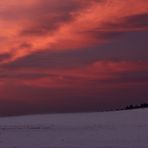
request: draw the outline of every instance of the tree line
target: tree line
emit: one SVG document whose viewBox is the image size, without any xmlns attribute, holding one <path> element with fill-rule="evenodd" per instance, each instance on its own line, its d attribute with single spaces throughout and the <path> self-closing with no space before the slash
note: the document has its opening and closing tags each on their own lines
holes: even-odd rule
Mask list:
<svg viewBox="0 0 148 148">
<path fill-rule="evenodd" d="M 124 109 L 128 110 L 131 109 L 137 109 L 144 108 L 148 108 L 148 103 L 143 103 L 139 105 L 134 105 L 132 104 L 125 107 Z"/>
</svg>

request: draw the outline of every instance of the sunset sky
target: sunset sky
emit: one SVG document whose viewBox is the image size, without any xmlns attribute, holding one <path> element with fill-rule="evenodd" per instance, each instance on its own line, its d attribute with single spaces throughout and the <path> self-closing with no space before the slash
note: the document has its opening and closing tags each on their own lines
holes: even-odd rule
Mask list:
<svg viewBox="0 0 148 148">
<path fill-rule="evenodd" d="M 59 0 L 1 0 L 0 3 L 0 116 L 8 115 L 40 113 L 61 112 L 86 111 L 106 110 L 116 108 L 132 103 L 141 103 L 148 102 L 148 0 Z"/>
</svg>

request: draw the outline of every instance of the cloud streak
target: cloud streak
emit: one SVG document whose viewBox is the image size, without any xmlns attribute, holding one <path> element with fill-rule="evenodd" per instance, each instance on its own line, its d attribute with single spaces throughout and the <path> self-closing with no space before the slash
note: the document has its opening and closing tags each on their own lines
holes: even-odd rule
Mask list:
<svg viewBox="0 0 148 148">
<path fill-rule="evenodd" d="M 126 84 L 127 80 L 129 81 L 137 78 L 137 80 L 139 79 L 148 73 L 148 62 L 136 61 L 117 61 L 101 60 L 90 64 L 86 64 L 81 67 L 76 67 L 60 68 L 60 69 L 50 65 L 47 67 L 41 68 L 43 67 L 32 67 L 28 66 L 20 67 L 17 66 L 12 69 L 10 65 L 5 68 L 4 67 L 1 71 L 0 78 L 4 80 L 10 79 L 15 79 L 20 83 L 28 85 L 32 85 L 35 87 L 45 87 L 49 88 L 58 87 L 66 87 L 64 88 L 71 87 L 77 87 L 79 88 L 82 84 L 82 87 L 91 87 L 94 83 L 96 84 L 92 87 L 102 87 L 102 83 L 110 85 L 111 80 L 118 87 L 118 83 L 116 84 L 117 81 Z M 142 84 L 145 81 L 141 81 Z M 111 86 L 112 88 L 112 84 L 111 82 Z M 130 82 L 134 83 L 133 81 Z M 147 77 L 146 78 L 148 81 Z"/>
<path fill-rule="evenodd" d="M 10 5 L 7 1 L 2 3 L 4 7 L 1 11 L 1 25 L 2 31 L 1 38 L 6 38 L 1 41 L 1 54 L 7 52 L 11 54 L 11 58 L 4 60 L 4 62 L 10 62 L 15 60 L 21 57 L 26 56 L 35 52 L 46 50 L 56 51 L 61 50 L 71 50 L 75 48 L 83 48 L 89 46 L 98 45 L 108 41 L 113 38 L 117 35 L 125 31 L 130 31 L 147 29 L 147 1 L 144 0 L 136 2 L 132 0 L 123 2 L 108 0 L 96 1 L 90 0 L 86 1 L 74 0 L 71 1 L 63 0 L 59 2 L 59 0 L 53 1 L 54 0 L 33 1 L 26 1 L 19 2 L 16 0 L 16 3 Z M 28 47 L 22 47 L 23 44 L 28 44 Z M 127 7 L 127 5 L 132 5 L 132 7 Z"/>
</svg>

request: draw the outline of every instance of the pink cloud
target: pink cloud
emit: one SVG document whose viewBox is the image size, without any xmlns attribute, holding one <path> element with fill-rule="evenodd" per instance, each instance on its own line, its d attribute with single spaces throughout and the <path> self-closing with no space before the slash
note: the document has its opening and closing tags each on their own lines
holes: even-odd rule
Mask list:
<svg viewBox="0 0 148 148">
<path fill-rule="evenodd" d="M 143 75 L 144 75 L 148 73 L 148 64 L 147 62 L 137 61 L 97 61 L 97 62 L 81 67 L 77 68 L 59 69 L 50 68 L 40 69 L 26 68 L 22 69 L 6 69 L 8 70 L 3 69 L 2 71 L 6 71 L 0 74 L 0 76 L 3 81 L 13 81 L 17 84 L 27 85 L 35 87 L 59 88 L 88 88 L 93 87 L 91 88 L 111 87 L 116 86 L 116 87 L 120 84 L 118 83 L 125 85 L 129 83 L 131 83 L 135 84 L 135 82 L 143 84 L 144 83 L 144 78 L 142 81 Z M 148 80 L 145 81 L 147 83 Z M 11 74 L 10 71 L 11 70 Z"/>
<path fill-rule="evenodd" d="M 63 0 L 59 2 L 59 0 L 37 1 L 20 1 L 16 0 L 12 3 L 8 3 L 8 1 L 2 2 L 3 8 L 1 11 L 1 18 L 2 18 L 0 22 L 1 34 L 0 38 L 5 38 L 1 43 L 0 48 L 2 49 L 1 54 L 7 53 L 11 53 L 11 58 L 4 60 L 4 62 L 10 62 L 22 57 L 39 51 L 46 50 L 73 50 L 76 48 L 90 47 L 97 44 L 101 44 L 105 42 L 110 40 L 111 36 L 110 35 L 118 32 L 138 30 L 147 29 L 147 27 L 140 25 L 135 27 L 129 24 L 128 20 L 123 18 L 129 18 L 133 16 L 141 14 L 148 13 L 148 6 L 147 1 L 143 0 L 134 2 L 134 0 L 118 1 L 109 0 L 105 1 L 104 0 L 100 1 L 95 0 L 83 1 L 78 0 L 74 1 L 74 0 L 71 1 Z M 31 47 L 23 47 L 20 45 L 27 43 Z M 129 27 L 125 27 L 125 23 L 127 23 Z M 114 27 L 113 24 L 114 24 L 118 25 L 118 27 Z M 127 7 L 127 5 L 132 5 L 132 7 Z M 109 23 L 109 26 L 105 25 Z M 121 21 L 121 23 L 117 22 Z M 109 34 L 109 36 L 106 35 Z"/>
</svg>

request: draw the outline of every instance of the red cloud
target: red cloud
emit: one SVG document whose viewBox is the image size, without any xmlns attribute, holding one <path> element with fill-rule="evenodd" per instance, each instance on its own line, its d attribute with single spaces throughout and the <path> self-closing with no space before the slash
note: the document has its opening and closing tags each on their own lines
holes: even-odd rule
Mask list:
<svg viewBox="0 0 148 148">
<path fill-rule="evenodd" d="M 144 75 L 148 74 L 148 64 L 147 62 L 135 61 L 136 62 L 128 61 L 99 61 L 80 68 L 56 69 L 52 68 L 48 70 L 49 69 L 36 69 L 38 70 L 32 69 L 33 68 L 27 70 L 27 68 L 18 70 L 11 70 L 11 74 L 9 75 L 8 76 L 9 71 L 0 75 L 2 80 L 3 79 L 8 79 L 8 81 L 12 80 L 16 80 L 16 84 L 17 83 L 24 85 L 36 87 L 58 88 L 90 88 L 92 88 L 111 87 L 111 89 L 114 85 L 116 88 L 119 84 L 124 85 L 131 83 L 130 84 L 140 83 L 143 84 L 143 83 L 147 83 L 148 79 Z"/>
<path fill-rule="evenodd" d="M 144 0 L 138 1 L 133 0 L 117 1 L 110 0 L 104 1 L 105 0 L 100 1 L 94 0 L 82 1 L 78 0 L 74 1 L 62 0 L 62 2 L 58 0 L 53 1 L 53 0 L 34 1 L 34 0 L 28 1 L 24 0 L 20 1 L 16 0 L 12 4 L 7 1 L 0 3 L 4 6 L 0 14 L 1 19 L 0 22 L 1 33 L 0 38 L 4 38 L 3 39 L 0 46 L 1 50 L 1 54 L 7 53 L 11 54 L 11 58 L 4 60 L 4 62 L 10 62 L 16 60 L 16 59 L 30 54 L 36 52 L 44 50 L 67 50 L 84 47 L 93 46 L 96 44 L 101 44 L 109 40 L 113 37 L 109 35 L 115 32 L 131 31 L 139 29 L 140 30 L 144 28 L 146 29 L 145 25 L 137 25 L 135 17 L 134 20 L 134 24 L 129 25 L 128 19 L 121 19 L 124 18 L 130 18 L 130 16 L 138 15 L 148 13 L 148 2 Z M 23 47 L 20 45 L 27 43 L 30 47 Z M 126 30 L 125 23 L 127 23 L 129 27 Z M 119 24 L 118 21 L 123 21 Z M 133 27 L 135 23 L 136 27 Z M 139 18 L 136 19 L 139 21 Z"/>
</svg>

